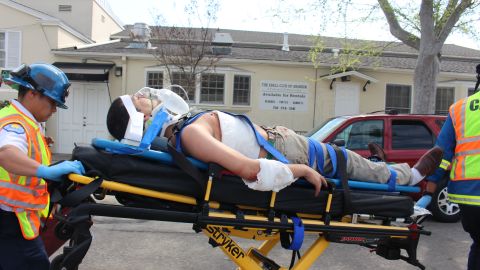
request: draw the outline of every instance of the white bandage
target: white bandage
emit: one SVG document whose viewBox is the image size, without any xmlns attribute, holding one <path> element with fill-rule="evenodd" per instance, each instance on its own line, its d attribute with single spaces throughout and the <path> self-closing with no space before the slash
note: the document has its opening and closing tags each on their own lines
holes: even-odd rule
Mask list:
<svg viewBox="0 0 480 270">
<path fill-rule="evenodd" d="M 250 188 L 255 190 L 264 191 L 273 191 L 277 192 L 294 182 L 297 178 L 294 178 L 292 173 L 286 164 L 280 162 L 275 160 L 262 159 L 258 159 L 260 163 L 260 170 L 257 175 L 257 181 L 248 181 L 244 180 L 245 184 Z"/>
<path fill-rule="evenodd" d="M 132 100 L 131 96 L 127 95 L 120 96 L 120 97 L 129 115 L 129 121 L 125 132 L 124 139 L 136 142 L 140 142 L 143 135 L 143 131 L 144 117 L 143 113 L 137 112 Z"/>
</svg>

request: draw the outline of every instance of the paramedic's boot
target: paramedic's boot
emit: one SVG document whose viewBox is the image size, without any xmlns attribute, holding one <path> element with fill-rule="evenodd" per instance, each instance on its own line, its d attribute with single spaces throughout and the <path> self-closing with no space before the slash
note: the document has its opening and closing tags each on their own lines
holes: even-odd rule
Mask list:
<svg viewBox="0 0 480 270">
<path fill-rule="evenodd" d="M 368 143 L 368 147 L 370 151 L 371 155 L 371 157 L 375 157 L 379 159 L 381 160 L 379 161 L 386 161 L 386 157 L 385 153 L 380 145 L 379 145 L 375 143 Z"/>
<path fill-rule="evenodd" d="M 426 152 L 418 161 L 414 166 L 415 170 L 416 168 L 422 176 L 427 176 L 431 175 L 440 164 L 443 156 L 443 151 L 440 147 L 436 146 L 435 147 Z"/>
</svg>

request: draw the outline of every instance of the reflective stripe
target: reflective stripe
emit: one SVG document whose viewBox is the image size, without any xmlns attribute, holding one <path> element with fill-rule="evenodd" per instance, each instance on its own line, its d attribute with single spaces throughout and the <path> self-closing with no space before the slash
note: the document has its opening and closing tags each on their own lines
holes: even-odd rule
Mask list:
<svg viewBox="0 0 480 270">
<path fill-rule="evenodd" d="M 456 139 L 457 143 L 455 147 L 455 154 L 451 174 L 452 181 L 461 180 L 472 180 L 480 178 L 480 168 L 478 168 L 478 163 L 480 160 L 480 115 L 476 109 L 471 106 L 475 100 L 477 104 L 480 99 L 480 93 L 477 93 L 469 97 L 463 99 L 454 104 L 450 108 L 450 114 L 455 131 Z M 443 164 L 439 167 L 446 169 L 446 168 Z"/>
<path fill-rule="evenodd" d="M 38 236 L 40 225 L 40 215 L 48 213 L 49 203 L 49 195 L 46 186 L 46 182 L 42 179 L 35 177 L 18 176 L 11 174 L 0 166 L 0 194 L 0 202 L 15 209 L 22 233 L 25 239 L 32 239 Z M 51 154 L 45 139 L 37 122 L 24 114 L 13 104 L 0 110 L 0 127 L 12 122 L 19 123 L 25 130 L 28 147 L 28 151 L 27 155 L 41 164 L 48 166 L 50 163 Z"/>
<path fill-rule="evenodd" d="M 461 104 L 460 113 L 460 135 L 462 135 L 458 138 L 464 138 L 465 136 L 465 111 L 466 99 L 464 99 Z"/>
<path fill-rule="evenodd" d="M 448 168 L 451 164 L 448 160 L 444 160 L 444 158 L 441 162 L 441 163 L 439 167 L 445 170 L 449 169 Z"/>
<path fill-rule="evenodd" d="M 463 156 L 468 155 L 478 154 L 480 153 L 480 149 L 477 149 L 473 150 L 464 151 L 456 153 L 455 152 L 455 157 Z"/>
<path fill-rule="evenodd" d="M 461 144 L 457 144 L 454 151 L 458 153 L 463 151 L 479 149 L 480 147 L 480 141 L 475 141 L 473 142 L 465 143 Z M 480 122 L 480 119 L 479 120 Z"/>
<path fill-rule="evenodd" d="M 42 210 L 48 205 L 46 204 L 34 204 L 28 203 L 21 201 L 16 200 L 3 196 L 0 195 L 0 200 L 5 202 L 8 205 L 26 209 L 38 210 Z"/>
<path fill-rule="evenodd" d="M 18 185 L 8 182 L 3 181 L 5 180 L 0 180 L 0 188 L 7 188 L 11 189 L 25 193 L 27 193 L 34 196 L 38 196 L 39 194 L 37 190 L 40 189 L 44 189 L 44 185 L 41 186 L 41 188 L 36 188 L 36 190 L 20 185 Z"/>
<path fill-rule="evenodd" d="M 476 205 L 480 206 L 480 196 L 461 195 L 457 194 L 448 194 L 449 200 L 455 203 L 463 204 Z"/>
<path fill-rule="evenodd" d="M 471 137 L 459 139 L 457 142 L 459 144 L 469 143 L 474 142 L 480 141 L 480 136 L 474 136 L 476 137 Z"/>
<path fill-rule="evenodd" d="M 36 238 L 39 234 L 38 227 L 39 229 L 40 218 L 37 213 L 30 211 L 25 211 L 21 212 L 16 212 L 17 218 L 19 222 L 21 229 L 23 237 L 28 240 Z"/>
</svg>

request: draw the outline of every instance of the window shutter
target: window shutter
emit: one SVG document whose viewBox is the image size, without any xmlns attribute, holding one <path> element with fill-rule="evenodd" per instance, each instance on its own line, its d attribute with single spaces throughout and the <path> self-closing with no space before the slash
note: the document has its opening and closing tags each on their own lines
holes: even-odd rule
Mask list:
<svg viewBox="0 0 480 270">
<path fill-rule="evenodd" d="M 21 62 L 20 51 L 21 53 L 21 32 L 15 31 L 8 31 L 6 34 L 6 62 L 5 66 L 7 69 L 11 69 L 15 68 L 19 66 Z"/>
</svg>

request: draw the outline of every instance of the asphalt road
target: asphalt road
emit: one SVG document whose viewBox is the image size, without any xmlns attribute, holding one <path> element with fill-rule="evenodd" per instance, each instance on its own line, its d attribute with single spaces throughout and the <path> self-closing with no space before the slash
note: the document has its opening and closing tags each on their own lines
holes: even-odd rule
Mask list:
<svg viewBox="0 0 480 270">
<path fill-rule="evenodd" d="M 235 265 L 226 257 L 220 249 L 211 247 L 208 243 L 208 238 L 202 233 L 197 234 L 191 228 L 191 224 L 113 218 L 105 217 L 94 217 L 94 224 L 92 228 L 94 239 L 89 251 L 79 269 L 97 270 L 110 269 L 120 270 L 135 269 L 143 270 L 156 269 L 209 269 L 213 270 L 236 269 Z M 444 224 L 431 221 L 426 221 L 424 226 L 432 232 L 432 236 L 422 236 L 418 249 L 418 259 L 429 269 L 438 269 L 447 270 L 466 269 L 466 257 L 470 244 L 470 239 L 464 232 L 460 223 Z M 332 243 L 329 247 L 316 261 L 312 269 L 327 269 L 331 270 L 350 269 L 393 269 L 398 270 L 419 269 L 400 260 L 390 261 L 382 258 L 371 252 L 366 248 L 355 245 L 338 244 Z M 290 261 L 291 253 L 277 246 L 268 256 L 283 266 L 288 266 Z M 251 240 L 235 239 L 245 250 L 250 246 L 257 246 L 261 243 Z M 314 240 L 313 236 L 307 236 L 304 243 L 305 248 Z"/>
</svg>

